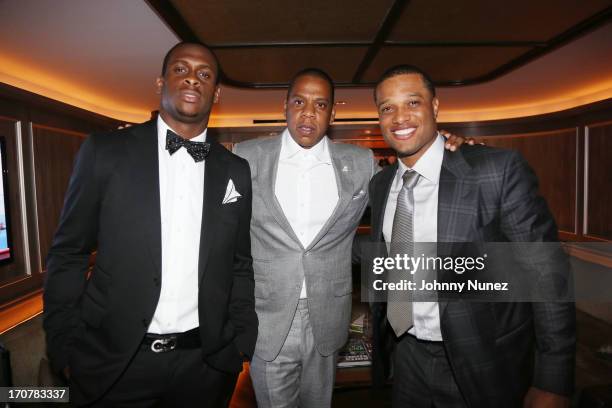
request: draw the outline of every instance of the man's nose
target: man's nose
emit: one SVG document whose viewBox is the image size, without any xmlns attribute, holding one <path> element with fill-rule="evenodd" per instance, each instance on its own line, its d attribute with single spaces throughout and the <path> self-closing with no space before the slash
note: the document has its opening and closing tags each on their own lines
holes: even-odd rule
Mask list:
<svg viewBox="0 0 612 408">
<path fill-rule="evenodd" d="M 409 109 L 406 109 L 402 107 L 399 107 L 396 111 L 394 116 L 393 117 L 393 123 L 398 123 L 396 124 L 402 123 L 408 121 L 411 117 L 411 113 Z"/>
<path fill-rule="evenodd" d="M 200 82 L 198 78 L 194 75 L 190 76 L 189 75 L 186 79 L 185 77 L 185 82 L 189 84 L 191 86 L 199 86 Z"/>
<path fill-rule="evenodd" d="M 302 114 L 303 116 L 312 117 L 315 115 L 315 108 L 313 103 L 306 103 L 303 110 L 302 109 Z"/>
</svg>

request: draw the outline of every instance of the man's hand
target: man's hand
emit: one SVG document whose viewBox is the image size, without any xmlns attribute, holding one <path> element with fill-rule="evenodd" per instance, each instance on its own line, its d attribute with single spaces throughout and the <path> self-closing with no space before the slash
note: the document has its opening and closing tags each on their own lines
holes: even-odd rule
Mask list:
<svg viewBox="0 0 612 408">
<path fill-rule="evenodd" d="M 447 139 L 445 145 L 446 149 L 455 152 L 462 144 L 467 142 L 470 146 L 475 144 L 475 139 L 471 138 L 466 139 L 460 136 L 454 135 L 444 130 L 439 130 L 439 133 Z"/>
<path fill-rule="evenodd" d="M 570 408 L 570 399 L 566 397 L 539 389 L 532 386 L 528 391 L 524 399 L 523 408 Z"/>
</svg>

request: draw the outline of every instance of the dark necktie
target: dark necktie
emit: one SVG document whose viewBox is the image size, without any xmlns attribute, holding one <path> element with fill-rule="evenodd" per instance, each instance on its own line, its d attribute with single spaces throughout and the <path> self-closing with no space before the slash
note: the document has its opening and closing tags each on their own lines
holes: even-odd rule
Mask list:
<svg viewBox="0 0 612 408">
<path fill-rule="evenodd" d="M 202 162 L 208 155 L 211 147 L 210 143 L 204 142 L 196 142 L 185 139 L 177 135 L 172 131 L 168 129 L 166 137 L 166 148 L 171 156 L 183 146 L 196 162 Z"/>
<path fill-rule="evenodd" d="M 406 170 L 402 177 L 403 179 L 403 184 L 398 196 L 396 210 L 393 221 L 392 235 L 390 246 L 389 257 L 395 257 L 398 253 L 402 256 L 406 253 L 409 257 L 413 257 L 414 247 L 414 192 L 413 190 L 417 183 L 420 175 L 414 170 Z M 405 333 L 413 325 L 412 298 L 411 293 L 396 293 L 396 291 L 389 291 L 388 295 L 387 316 L 388 320 L 398 337 Z M 403 279 L 411 280 L 412 277 L 409 271 L 393 269 L 389 271 L 390 282 L 398 282 Z"/>
</svg>

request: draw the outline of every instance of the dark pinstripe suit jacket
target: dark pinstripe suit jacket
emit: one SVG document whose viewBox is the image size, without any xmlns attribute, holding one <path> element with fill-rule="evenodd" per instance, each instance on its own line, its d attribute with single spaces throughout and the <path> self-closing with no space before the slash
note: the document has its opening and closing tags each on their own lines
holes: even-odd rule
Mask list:
<svg viewBox="0 0 612 408">
<path fill-rule="evenodd" d="M 573 392 L 575 356 L 575 309 L 573 303 L 508 303 L 470 302 L 460 300 L 440 303 L 441 329 L 446 350 L 459 387 L 470 407 L 519 406 L 529 386 L 568 396 Z M 440 176 L 438 214 L 438 256 L 460 256 L 461 246 L 456 243 L 475 242 L 536 242 L 557 241 L 557 228 L 544 199 L 538 195 L 537 178 L 524 159 L 517 152 L 486 147 L 464 145 L 457 153 L 445 152 Z M 372 179 L 369 186 L 372 209 L 372 240 L 379 242 L 383 239 L 382 230 L 384 211 L 391 184 L 397 169 L 396 165 L 385 168 Z M 376 325 L 382 330 L 375 333 L 375 345 L 383 345 L 385 335 L 393 336 L 392 330 L 386 332 L 384 323 Z M 378 304 L 374 309 L 374 316 L 384 320 L 384 305 Z M 568 272 L 558 272 L 546 277 L 555 286 L 554 280 Z"/>
</svg>

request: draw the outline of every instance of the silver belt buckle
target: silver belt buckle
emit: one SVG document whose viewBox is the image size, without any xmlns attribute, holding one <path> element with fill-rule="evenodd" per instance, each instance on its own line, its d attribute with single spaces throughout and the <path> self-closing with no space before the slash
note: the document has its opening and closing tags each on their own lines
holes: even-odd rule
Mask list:
<svg viewBox="0 0 612 408">
<path fill-rule="evenodd" d="M 168 352 L 176 348 L 176 337 L 168 337 L 166 338 L 155 339 L 151 344 L 151 350 L 156 353 Z"/>
</svg>

